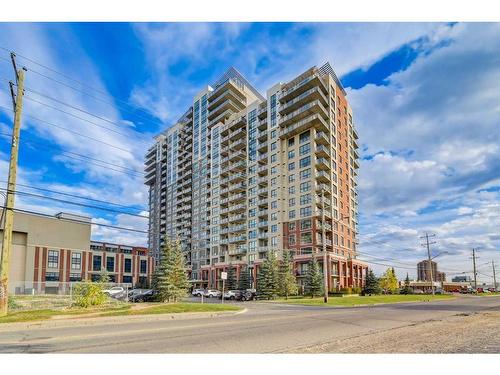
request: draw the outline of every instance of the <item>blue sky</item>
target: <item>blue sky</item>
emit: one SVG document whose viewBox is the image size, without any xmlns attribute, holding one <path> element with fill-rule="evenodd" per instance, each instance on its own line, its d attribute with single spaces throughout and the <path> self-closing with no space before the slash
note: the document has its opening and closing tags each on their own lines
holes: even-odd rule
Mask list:
<svg viewBox="0 0 500 375">
<path fill-rule="evenodd" d="M 440 267 L 449 274 L 471 270 L 469 255 L 473 246 L 478 248 L 482 263 L 495 259 L 499 261 L 500 193 L 499 111 L 500 45 L 498 24 L 366 23 L 265 23 L 153 24 L 101 23 L 53 24 L 0 24 L 0 45 L 64 74 L 60 75 L 20 57 L 19 63 L 28 66 L 26 95 L 19 183 L 78 194 L 128 206 L 127 210 L 145 215 L 147 196 L 141 176 L 131 170 L 141 171 L 143 156 L 152 136 L 173 123 L 188 108 L 193 96 L 205 85 L 211 83 L 233 65 L 262 93 L 273 84 L 292 78 L 311 66 L 330 61 L 346 88 L 360 135 L 362 154 L 360 177 L 360 251 L 377 258 L 363 258 L 381 264 L 397 258 L 399 275 L 416 274 L 413 265 L 425 255 L 419 237 L 426 231 L 436 233 L 435 253 L 447 251 L 439 260 Z M 21 207 L 52 213 L 63 210 L 89 214 L 99 222 L 146 229 L 146 219 L 26 197 L 18 197 L 17 204 Z M 97 227 L 93 236 L 119 242 L 145 244 L 145 238 L 132 233 Z M 0 106 L 11 108 L 6 79 L 12 79 L 12 70 L 7 62 L 0 60 Z M 8 139 L 0 135 L 0 180 L 6 180 Z M 67 158 L 69 152 L 109 161 L 118 167 L 111 169 L 89 163 L 89 158 Z M 0 108 L 0 133 L 10 133 L 11 111 Z M 48 99 L 47 95 L 99 115 L 101 119 L 82 114 Z M 49 108 L 39 102 L 52 105 L 93 122 L 89 123 Z M 72 89 L 40 76 L 37 72 L 49 76 L 77 89 Z M 481 271 L 486 282 L 492 271 L 483 263 Z M 84 135 L 90 139 L 53 126 L 48 122 Z M 376 271 L 381 272 L 386 266 L 373 264 Z M 0 51 L 0 58 L 8 58 L 7 52 Z"/>
</svg>

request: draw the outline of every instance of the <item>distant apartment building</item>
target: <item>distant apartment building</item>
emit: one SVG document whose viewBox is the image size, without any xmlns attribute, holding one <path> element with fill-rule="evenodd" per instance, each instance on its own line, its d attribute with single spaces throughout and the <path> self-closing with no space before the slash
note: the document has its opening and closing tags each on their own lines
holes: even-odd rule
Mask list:
<svg viewBox="0 0 500 375">
<path fill-rule="evenodd" d="M 431 281 L 431 269 L 429 268 L 429 260 L 423 260 L 417 264 L 417 269 L 418 281 Z M 433 281 L 440 282 L 446 282 L 446 273 L 438 271 L 438 267 L 436 262 L 432 261 L 430 263 L 431 264 Z"/>
<path fill-rule="evenodd" d="M 152 257 L 148 255 L 148 248 L 91 241 L 91 225 L 90 218 L 77 215 L 62 213 L 52 216 L 15 212 L 14 217 L 13 244 L 10 261 L 9 288 L 11 293 L 23 294 L 32 289 L 39 291 L 58 292 L 66 283 L 87 280 L 97 280 L 103 272 L 107 272 L 110 282 L 125 283 L 132 285 L 149 283 L 154 269 L 154 262 Z"/>
<path fill-rule="evenodd" d="M 199 92 L 193 100 L 193 104 L 178 121 L 155 138 L 155 143 L 145 154 L 145 182 L 149 187 L 149 251 L 158 260 L 164 238 L 179 239 L 183 247 L 190 272 L 190 279 L 195 286 L 219 287 L 220 273 L 232 264 L 238 271 L 249 266 L 254 281 L 260 265 L 270 250 L 281 254 L 284 249 L 293 251 L 297 278 L 302 283 L 311 257 L 316 257 L 322 263 L 324 246 L 327 252 L 329 288 L 348 286 L 362 286 L 367 265 L 358 259 L 356 252 L 358 209 L 357 175 L 359 166 L 358 137 L 346 93 L 329 63 L 319 67 L 312 67 L 288 82 L 275 84 L 262 95 L 234 68 L 229 69 L 219 80 Z"/>
</svg>

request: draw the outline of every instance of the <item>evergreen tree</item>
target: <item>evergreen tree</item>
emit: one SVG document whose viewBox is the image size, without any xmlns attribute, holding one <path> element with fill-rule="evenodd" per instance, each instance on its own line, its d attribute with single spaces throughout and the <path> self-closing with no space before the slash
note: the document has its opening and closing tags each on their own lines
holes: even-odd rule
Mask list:
<svg viewBox="0 0 500 375">
<path fill-rule="evenodd" d="M 392 294 L 396 294 L 398 289 L 398 283 L 397 278 L 395 274 L 394 268 L 388 268 L 380 280 L 380 286 L 384 291 L 385 294 L 392 293 Z"/>
<path fill-rule="evenodd" d="M 320 295 L 323 287 L 323 276 L 320 270 L 318 261 L 313 257 L 309 264 L 306 276 L 305 285 L 305 293 L 311 295 L 311 298 L 313 298 Z"/>
<path fill-rule="evenodd" d="M 379 283 L 379 281 L 373 272 L 374 271 L 370 269 L 367 274 L 365 284 L 365 288 L 364 286 L 363 293 L 364 295 L 379 294 L 381 293 L 381 289 Z"/>
<path fill-rule="evenodd" d="M 167 240 L 161 251 L 160 261 L 154 278 L 154 284 L 159 293 L 159 299 L 164 302 L 175 302 L 184 297 L 185 297 L 189 288 L 189 283 L 187 277 L 184 257 L 182 253 L 181 247 L 178 241 L 174 243 L 169 240 Z"/>
<path fill-rule="evenodd" d="M 238 284 L 238 288 L 239 290 L 243 290 L 250 289 L 251 286 L 250 279 L 249 269 L 246 267 L 242 267 L 240 271 L 240 274 Z"/>
<path fill-rule="evenodd" d="M 237 277 L 236 267 L 232 265 L 230 265 L 227 270 L 227 279 L 225 283 L 226 290 L 236 290 L 238 286 Z"/>
<path fill-rule="evenodd" d="M 289 295 L 294 295 L 298 293 L 298 288 L 296 278 L 294 273 L 293 258 L 291 251 L 284 251 L 283 255 L 283 259 L 281 264 L 279 268 L 279 293 L 287 299 Z"/>
<path fill-rule="evenodd" d="M 401 294 L 411 294 L 410 282 L 408 272 L 407 274 L 404 285 L 403 289 L 401 290 Z"/>
<path fill-rule="evenodd" d="M 257 291 L 259 295 L 266 299 L 274 299 L 278 296 L 279 268 L 278 261 L 274 252 L 273 251 L 269 251 L 266 258 L 263 263 L 259 271 L 257 283 Z"/>
</svg>

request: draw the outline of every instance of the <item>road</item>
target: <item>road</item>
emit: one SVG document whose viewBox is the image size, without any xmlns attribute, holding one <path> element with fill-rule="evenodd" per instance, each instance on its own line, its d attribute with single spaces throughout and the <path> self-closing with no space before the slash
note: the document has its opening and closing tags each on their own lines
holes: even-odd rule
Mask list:
<svg viewBox="0 0 500 375">
<path fill-rule="evenodd" d="M 432 302 L 407 303 L 350 308 L 337 308 L 275 304 L 263 302 L 250 302 L 243 304 L 247 309 L 245 313 L 210 316 L 146 316 L 86 319 L 55 322 L 4 324 L 0 326 L 0 352 L 17 353 L 47 353 L 51 352 L 98 353 L 213 353 L 354 352 L 409 352 L 395 342 L 390 337 L 405 337 L 413 330 L 432 324 L 438 327 L 457 327 L 460 332 L 455 334 L 448 329 L 440 333 L 433 347 L 421 347 L 423 352 L 438 352 L 443 351 L 442 342 L 453 342 L 446 351 L 457 352 L 500 352 L 500 297 L 486 297 L 464 296 L 456 299 Z M 478 331 L 479 337 L 472 337 L 472 341 L 459 341 L 465 324 L 457 320 L 483 316 L 487 316 L 488 324 L 478 324 L 488 335 Z M 370 342 L 376 346 L 357 346 L 356 342 Z M 381 340 L 386 340 L 386 346 L 380 346 Z M 420 347 L 412 344 L 415 349 Z"/>
</svg>

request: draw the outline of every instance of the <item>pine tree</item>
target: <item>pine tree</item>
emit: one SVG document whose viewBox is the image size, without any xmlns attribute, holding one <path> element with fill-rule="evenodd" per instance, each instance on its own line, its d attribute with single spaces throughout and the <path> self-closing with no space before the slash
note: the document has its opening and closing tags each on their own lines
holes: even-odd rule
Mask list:
<svg viewBox="0 0 500 375">
<path fill-rule="evenodd" d="M 232 265 L 230 265 L 227 270 L 227 279 L 225 284 L 226 290 L 236 290 L 238 286 L 236 269 L 237 268 Z"/>
<path fill-rule="evenodd" d="M 306 276 L 305 285 L 305 291 L 307 295 L 308 293 L 312 297 L 320 295 L 323 287 L 323 277 L 318 264 L 317 260 L 316 260 L 313 255 L 313 259 L 309 263 L 309 264 Z"/>
<path fill-rule="evenodd" d="M 179 242 L 172 243 L 170 240 L 167 240 L 161 251 L 160 261 L 156 273 L 155 271 L 154 283 L 159 293 L 159 299 L 164 302 L 175 302 L 184 297 L 185 297 L 189 288 L 189 284 L 186 273 L 185 261 L 182 252 L 181 247 Z"/>
<path fill-rule="evenodd" d="M 269 251 L 266 258 L 263 263 L 259 271 L 257 283 L 257 291 L 259 295 L 266 299 L 274 299 L 278 296 L 279 267 L 278 262 L 274 251 Z"/>
<path fill-rule="evenodd" d="M 407 274 L 404 285 L 403 289 L 401 290 L 401 294 L 411 294 L 410 282 L 408 272 Z"/>
<path fill-rule="evenodd" d="M 367 274 L 365 284 L 365 288 L 364 286 L 363 293 L 364 295 L 379 294 L 381 293 L 381 289 L 379 283 L 379 281 L 373 272 L 374 271 L 370 269 Z"/>
<path fill-rule="evenodd" d="M 248 267 L 242 267 L 240 271 L 240 274 L 238 284 L 238 289 L 241 290 L 245 290 L 250 289 L 251 285 L 250 280 L 250 276 Z"/>
<path fill-rule="evenodd" d="M 291 251 L 284 251 L 283 255 L 283 259 L 281 264 L 279 268 L 279 293 L 287 299 L 289 295 L 294 295 L 298 293 L 298 288 L 296 278 L 294 273 L 293 258 Z"/>
</svg>

